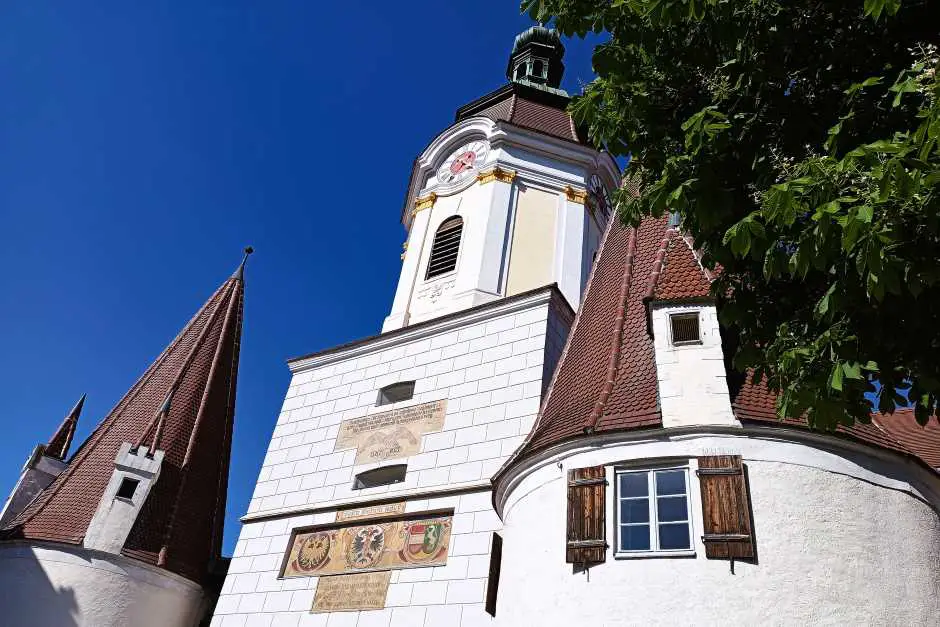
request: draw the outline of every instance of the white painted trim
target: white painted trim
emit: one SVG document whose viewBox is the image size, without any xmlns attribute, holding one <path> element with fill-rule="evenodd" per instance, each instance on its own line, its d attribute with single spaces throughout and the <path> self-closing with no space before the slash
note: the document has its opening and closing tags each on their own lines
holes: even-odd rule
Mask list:
<svg viewBox="0 0 940 627">
<path fill-rule="evenodd" d="M 551 285 L 527 296 L 497 301 L 482 308 L 468 311 L 460 315 L 453 315 L 439 321 L 429 321 L 416 328 L 404 327 L 404 330 L 396 330 L 392 333 L 376 336 L 373 340 L 324 354 L 297 358 L 287 361 L 291 372 L 295 374 L 336 362 L 376 352 L 463 327 L 547 304 L 551 301 L 554 289 Z"/>
<path fill-rule="evenodd" d="M 850 464 L 820 464 L 818 457 L 808 464 L 797 457 L 765 459 L 760 461 L 780 461 L 813 467 L 848 476 L 891 489 L 905 492 L 936 507 L 940 504 L 940 474 L 929 470 L 914 460 L 888 450 L 832 436 L 792 428 L 749 425 L 738 427 L 711 425 L 595 434 L 579 437 L 557 445 L 516 462 L 499 482 L 494 495 L 494 504 L 497 512 L 502 518 L 504 508 L 511 494 L 526 478 L 545 466 L 559 464 L 569 457 L 589 452 L 625 446 L 664 444 L 710 438 L 727 439 L 729 444 L 739 444 L 743 440 L 751 440 L 800 444 L 836 454 L 862 455 L 892 465 L 910 474 L 912 482 L 898 481 Z M 663 457 L 658 455 L 649 459 Z"/>
<path fill-rule="evenodd" d="M 359 496 L 340 500 L 330 501 L 328 506 L 316 506 L 304 505 L 271 509 L 260 512 L 246 514 L 239 519 L 242 523 L 249 523 L 258 520 L 264 520 L 311 513 L 347 509 L 353 506 L 369 506 L 380 502 L 421 500 L 445 496 L 456 493 L 492 491 L 492 484 L 488 478 L 484 480 L 448 484 L 429 489 L 420 489 L 410 488 L 399 492 L 391 491 L 382 494 L 380 498 Z"/>
</svg>

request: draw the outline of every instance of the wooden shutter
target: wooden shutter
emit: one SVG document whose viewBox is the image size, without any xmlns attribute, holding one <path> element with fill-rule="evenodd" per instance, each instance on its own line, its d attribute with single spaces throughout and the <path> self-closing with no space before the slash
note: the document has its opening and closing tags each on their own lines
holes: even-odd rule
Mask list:
<svg viewBox="0 0 940 627">
<path fill-rule="evenodd" d="M 750 500 L 741 456 L 728 455 L 699 457 L 697 474 L 700 481 L 704 531 L 703 538 L 707 558 L 753 558 L 755 554 L 753 529 L 750 512 Z"/>
<path fill-rule="evenodd" d="M 493 533 L 489 570 L 486 593 L 485 604 L 485 611 L 495 617 L 499 580 L 501 567 L 502 547 L 502 537 L 497 533 Z"/>
<path fill-rule="evenodd" d="M 604 562 L 607 548 L 605 519 L 606 499 L 606 483 L 604 466 L 568 470 L 568 478 L 567 497 L 568 501 L 566 559 L 567 563 L 583 564 Z"/>
</svg>

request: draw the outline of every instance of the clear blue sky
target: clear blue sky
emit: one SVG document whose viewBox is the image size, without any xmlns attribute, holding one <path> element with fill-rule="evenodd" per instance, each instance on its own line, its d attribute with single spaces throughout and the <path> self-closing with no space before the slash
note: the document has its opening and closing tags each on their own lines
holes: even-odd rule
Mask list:
<svg viewBox="0 0 940 627">
<path fill-rule="evenodd" d="M 433 137 L 451 123 L 456 108 L 500 86 L 513 36 L 530 25 L 514 0 L 465 3 L 418 1 L 399 3 L 280 1 L 76 2 L 6 1 L 0 20 L 0 420 L 0 493 L 7 494 L 35 443 L 46 440 L 78 397 L 88 393 L 76 443 L 83 440 L 238 262 L 245 244 L 256 247 L 247 272 L 245 315 L 224 551 L 232 551 L 290 375 L 284 359 L 378 332 L 392 302 L 404 232 L 398 218 L 413 159 Z M 590 45 L 576 40 L 567 43 L 565 86 L 572 94 L 591 78 Z"/>
</svg>

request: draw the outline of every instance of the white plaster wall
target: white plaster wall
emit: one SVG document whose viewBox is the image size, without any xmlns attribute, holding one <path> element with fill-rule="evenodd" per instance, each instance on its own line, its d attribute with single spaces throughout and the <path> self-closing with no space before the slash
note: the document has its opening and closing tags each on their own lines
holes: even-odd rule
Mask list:
<svg viewBox="0 0 940 627">
<path fill-rule="evenodd" d="M 683 305 L 666 305 L 653 303 L 651 308 L 656 366 L 663 426 L 667 428 L 694 425 L 738 425 L 731 408 L 716 308 L 707 304 Z M 676 346 L 672 344 L 670 315 L 698 312 L 701 343 Z"/>
<path fill-rule="evenodd" d="M 36 449 L 24 465 L 19 479 L 8 497 L 0 514 L 0 526 L 11 520 L 31 503 L 39 493 L 47 487 L 66 467 L 65 463 L 57 459 L 40 454 Z"/>
<path fill-rule="evenodd" d="M 0 589 L 2 593 L 1 624 L 11 627 L 53 626 L 58 627 L 191 627 L 197 625 L 205 609 L 205 601 L 202 589 L 194 583 L 172 574 L 120 556 L 63 545 L 46 544 L 39 546 L 5 543 L 0 545 Z"/>
<path fill-rule="evenodd" d="M 387 340 L 381 336 L 368 345 L 292 363 L 295 372 L 253 495 L 213 620 L 213 625 L 318 625 L 472 627 L 493 622 L 483 610 L 491 537 L 501 524 L 491 505 L 490 478 L 521 442 L 535 420 L 546 378 L 551 374 L 544 360 L 557 360 L 573 315 L 554 290 L 546 289 L 527 297 L 493 303 L 485 310 L 411 331 L 406 338 Z M 366 505 L 380 498 L 405 500 L 408 513 L 452 507 L 455 511 L 447 566 L 393 571 L 385 610 L 313 615 L 309 613 L 318 578 L 277 579 L 292 528 L 333 522 L 339 506 Z M 351 490 L 354 474 L 383 464 L 354 465 L 355 450 L 333 451 L 340 421 L 405 405 L 448 399 L 443 431 L 424 435 L 419 454 L 385 463 L 408 463 L 405 482 L 363 490 Z M 415 398 L 398 404 L 375 407 L 378 390 L 389 383 L 415 379 Z M 441 492 L 458 488 L 468 490 L 458 496 Z"/>
<path fill-rule="evenodd" d="M 690 434 L 671 437 L 667 433 L 630 442 L 596 439 L 596 449 L 586 446 L 543 460 L 510 489 L 503 511 L 503 556 L 496 625 L 540 625 L 936 625 L 940 612 L 940 519 L 937 514 L 939 478 L 905 460 L 782 440 L 775 437 Z M 733 573 L 727 560 L 706 560 L 701 540 L 702 518 L 698 482 L 691 459 L 690 490 L 695 557 L 615 559 L 609 547 L 606 562 L 579 573 L 565 563 L 566 471 L 571 468 L 645 460 L 692 458 L 717 452 L 741 454 L 748 469 L 758 557 L 757 563 L 735 562 Z M 608 467 L 607 542 L 613 547 L 613 468 Z"/>
</svg>

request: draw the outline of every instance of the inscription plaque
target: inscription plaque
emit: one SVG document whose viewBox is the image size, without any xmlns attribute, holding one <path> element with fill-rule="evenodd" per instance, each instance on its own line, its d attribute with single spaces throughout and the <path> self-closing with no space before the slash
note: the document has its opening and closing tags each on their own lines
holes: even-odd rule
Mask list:
<svg viewBox="0 0 940 627">
<path fill-rule="evenodd" d="M 400 408 L 342 421 L 333 451 L 356 448 L 357 452 L 354 464 L 361 464 L 405 457 L 419 453 L 421 436 L 427 432 L 440 431 L 443 427 L 446 399 L 412 406 Z"/>
<path fill-rule="evenodd" d="M 384 609 L 391 574 L 390 570 L 374 572 L 321 577 L 318 581 L 311 611 L 315 613 L 375 609 Z"/>
</svg>

